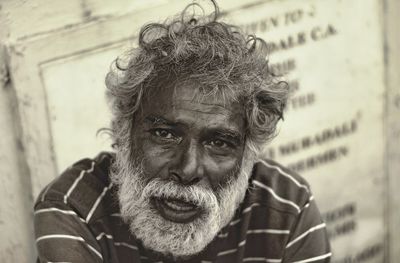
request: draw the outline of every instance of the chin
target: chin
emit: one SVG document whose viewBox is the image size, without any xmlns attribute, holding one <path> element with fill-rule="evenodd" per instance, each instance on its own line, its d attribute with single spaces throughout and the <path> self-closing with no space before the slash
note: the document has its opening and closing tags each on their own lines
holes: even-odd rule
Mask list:
<svg viewBox="0 0 400 263">
<path fill-rule="evenodd" d="M 160 253 L 166 256 L 176 258 L 192 256 L 197 254 L 204 250 L 207 245 L 214 239 L 219 230 L 220 226 L 218 217 L 212 213 L 205 213 L 199 216 L 192 221 L 191 222 L 181 223 L 171 221 L 162 217 L 156 209 L 150 209 L 145 212 L 145 210 L 131 218 L 130 223 L 130 229 L 138 239 L 140 239 L 145 247 Z"/>
<path fill-rule="evenodd" d="M 132 187 L 126 183 L 121 185 L 119 194 L 122 218 L 129 224 L 132 234 L 142 241 L 143 245 L 147 248 L 169 257 L 177 258 L 195 255 L 204 250 L 207 245 L 211 242 L 222 227 L 221 225 L 222 221 L 219 204 L 215 195 L 209 193 L 203 189 L 193 189 L 194 187 L 182 189 L 182 187 L 170 182 L 166 183 L 156 179 L 146 185 L 141 193 L 132 193 Z M 167 200 L 184 200 L 193 203 L 193 209 L 188 209 L 184 211 L 171 208 L 167 204 L 174 205 L 169 201 L 164 201 Z M 131 198 L 136 195 L 136 198 Z"/>
</svg>

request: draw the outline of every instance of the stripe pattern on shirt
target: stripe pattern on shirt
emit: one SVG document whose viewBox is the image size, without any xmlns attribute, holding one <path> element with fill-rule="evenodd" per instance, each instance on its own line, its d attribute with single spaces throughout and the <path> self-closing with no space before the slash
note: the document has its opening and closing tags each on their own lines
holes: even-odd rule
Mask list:
<svg viewBox="0 0 400 263">
<path fill-rule="evenodd" d="M 261 160 L 255 165 L 246 197 L 230 223 L 221 230 L 206 250 L 197 256 L 198 262 L 268 262 L 272 263 L 287 262 L 305 263 L 310 262 L 329 262 L 331 254 L 324 224 L 321 219 L 309 186 L 305 180 L 276 163 L 268 160 Z M 109 182 L 109 168 L 114 159 L 114 155 L 110 153 L 102 153 L 94 159 L 84 159 L 75 164 L 47 187 L 39 197 L 35 207 L 35 232 L 40 262 L 163 262 L 154 258 L 130 233 L 129 226 L 122 220 L 116 196 L 117 189 Z"/>
</svg>

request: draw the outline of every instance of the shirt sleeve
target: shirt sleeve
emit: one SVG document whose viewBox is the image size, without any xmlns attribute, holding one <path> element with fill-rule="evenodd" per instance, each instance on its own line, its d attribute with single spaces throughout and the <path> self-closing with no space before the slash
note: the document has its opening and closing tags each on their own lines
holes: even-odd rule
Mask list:
<svg viewBox="0 0 400 263">
<path fill-rule="evenodd" d="M 36 204 L 34 215 L 34 221 L 36 244 L 38 255 L 38 262 L 44 263 L 51 262 L 103 262 L 103 260 L 100 248 L 95 238 L 92 234 L 88 226 L 83 218 L 69 206 L 61 202 L 53 202 L 49 200 Z"/>
<path fill-rule="evenodd" d="M 289 240 L 285 248 L 285 252 L 283 260 L 283 263 L 300 263 L 304 262 L 326 263 L 330 262 L 331 256 L 330 246 L 325 224 L 322 220 L 318 209 L 312 196 L 303 208 L 302 208 L 297 220 L 292 228 Z"/>
</svg>

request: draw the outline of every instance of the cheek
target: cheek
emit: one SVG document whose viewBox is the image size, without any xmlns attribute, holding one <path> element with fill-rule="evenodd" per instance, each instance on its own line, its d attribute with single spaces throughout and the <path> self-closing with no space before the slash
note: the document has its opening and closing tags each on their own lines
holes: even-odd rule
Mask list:
<svg viewBox="0 0 400 263">
<path fill-rule="evenodd" d="M 159 147 L 154 146 L 150 141 L 143 137 L 140 144 L 140 149 L 143 159 L 143 167 L 146 173 L 150 178 L 159 177 L 164 177 L 167 172 L 167 166 L 173 156 L 170 150 Z"/>
<path fill-rule="evenodd" d="M 237 176 L 240 166 L 240 158 L 239 157 L 235 158 L 221 158 L 217 159 L 213 158 L 204 158 L 204 162 L 209 180 L 211 185 L 214 190 L 220 187 L 224 187 L 227 183 L 233 177 Z"/>
</svg>

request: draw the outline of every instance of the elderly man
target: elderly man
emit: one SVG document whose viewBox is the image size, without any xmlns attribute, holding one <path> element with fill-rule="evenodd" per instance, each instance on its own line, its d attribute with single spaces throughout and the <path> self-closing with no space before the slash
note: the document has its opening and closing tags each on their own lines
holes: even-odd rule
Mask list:
<svg viewBox="0 0 400 263">
<path fill-rule="evenodd" d="M 115 153 L 101 153 L 93 159 L 84 159 L 74 164 L 41 193 L 35 207 L 35 228 L 39 262 L 304 262 L 329 262 L 331 254 L 325 228 L 308 185 L 301 177 L 274 162 L 260 158 L 261 147 L 274 135 L 276 124 L 282 116 L 288 93 L 287 83 L 278 81 L 268 69 L 265 42 L 253 36 L 247 37 L 236 27 L 218 21 L 218 8 L 213 17 L 188 18 L 185 10 L 180 18 L 161 24 L 150 24 L 143 27 L 139 36 L 139 47 L 129 53 L 129 61 L 125 67 L 117 59 L 116 66 L 107 76 L 107 94 L 113 113 L 111 132 L 114 142 Z"/>
</svg>

